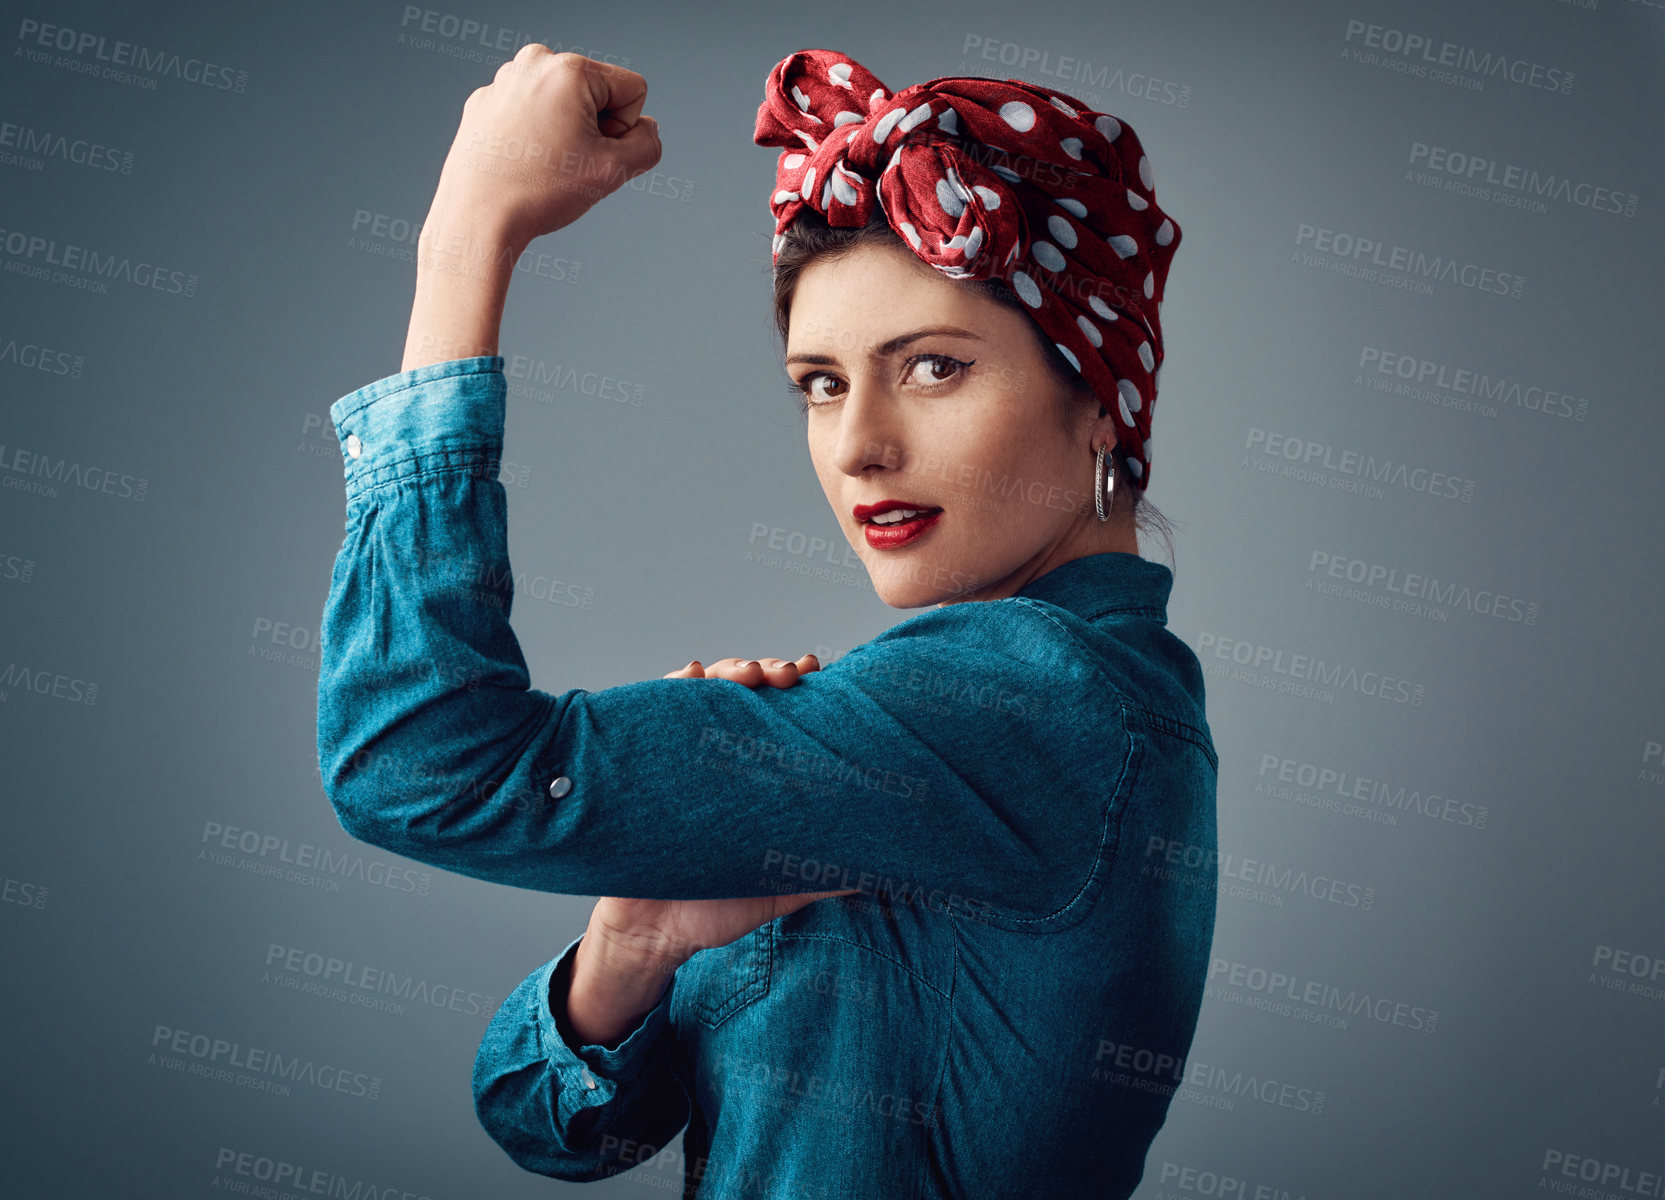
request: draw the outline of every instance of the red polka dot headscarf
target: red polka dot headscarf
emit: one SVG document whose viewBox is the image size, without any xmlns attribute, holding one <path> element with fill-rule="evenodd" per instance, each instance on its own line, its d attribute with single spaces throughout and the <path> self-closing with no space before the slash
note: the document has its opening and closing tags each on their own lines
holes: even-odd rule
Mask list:
<svg viewBox="0 0 1665 1200">
<path fill-rule="evenodd" d="M 1159 308 L 1169 264 L 1182 232 L 1156 203 L 1151 167 L 1133 130 L 1111 115 L 1091 111 L 1073 96 L 1027 83 L 974 77 L 939 77 L 892 94 L 865 68 L 839 52 L 814 48 L 789 55 L 771 71 L 757 116 L 754 142 L 782 148 L 771 205 L 776 221 L 773 253 L 777 257 L 786 231 L 807 206 L 836 227 L 861 227 L 877 207 L 919 258 L 954 279 L 1001 279 L 1024 301 L 1033 319 L 1102 400 L 1113 395 L 1119 453 L 1136 488 L 1149 486 L 1150 421 L 1163 355 Z"/>
</svg>

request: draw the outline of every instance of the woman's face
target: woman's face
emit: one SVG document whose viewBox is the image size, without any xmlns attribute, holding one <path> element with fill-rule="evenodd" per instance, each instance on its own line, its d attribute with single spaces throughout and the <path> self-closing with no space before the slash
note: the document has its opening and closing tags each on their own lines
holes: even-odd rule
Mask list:
<svg viewBox="0 0 1665 1200">
<path fill-rule="evenodd" d="M 785 369 L 805 394 L 808 445 L 821 486 L 884 603 L 903 609 L 1008 596 L 1052 567 L 1097 548 L 1083 544 L 1096 522 L 1093 499 L 1095 446 L 1115 437 L 1110 419 L 1058 389 L 1028 318 L 942 275 L 901 247 L 864 245 L 837 257 L 817 259 L 801 272 L 791 306 Z M 937 512 L 895 527 L 862 518 L 857 508 L 893 500 Z"/>
</svg>

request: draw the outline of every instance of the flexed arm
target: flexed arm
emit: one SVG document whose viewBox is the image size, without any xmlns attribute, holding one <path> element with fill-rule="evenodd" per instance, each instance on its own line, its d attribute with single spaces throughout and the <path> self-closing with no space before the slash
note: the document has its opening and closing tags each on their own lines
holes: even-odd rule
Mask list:
<svg viewBox="0 0 1665 1200">
<path fill-rule="evenodd" d="M 1049 615 L 1023 598 L 949 604 L 914 616 L 790 687 L 754 690 L 732 679 L 656 679 L 593 691 L 535 689 L 509 618 L 515 590 L 507 539 L 508 495 L 499 481 L 507 387 L 495 346 L 506 268 L 481 292 L 461 259 L 452 284 L 418 295 L 409 367 L 341 398 L 329 410 L 343 449 L 348 517 L 322 620 L 317 747 L 322 783 L 344 828 L 358 838 L 435 866 L 510 885 L 578 895 L 688 901 L 853 887 L 875 893 L 899 889 L 962 913 L 994 897 L 1014 912 L 1048 913 L 1079 891 L 1105 828 L 1105 805 L 1130 760 L 1128 737 L 1117 723 L 1083 723 L 1080 696 L 1115 697 Z M 634 74 L 528 46 L 470 101 L 424 237 L 472 215 L 512 254 L 531 237 L 577 218 L 596 191 L 658 162 L 658 143 L 640 112 L 624 136 L 608 137 L 607 106 L 630 116 L 646 92 L 625 87 Z M 517 136 L 549 149 L 542 185 L 508 185 L 480 166 L 499 136 L 519 128 L 503 114 L 530 115 Z M 422 347 L 462 329 L 476 341 L 467 357 L 425 361 Z M 1020 769 L 1040 752 L 1057 764 L 1047 794 Z M 560 131 L 591 115 L 599 117 L 590 143 Z M 430 324 L 455 301 L 468 321 Z"/>
<path fill-rule="evenodd" d="M 1104 832 L 1104 808 L 1130 758 L 1122 726 L 1082 716 L 1082 695 L 1115 696 L 1041 608 L 1021 598 L 951 604 L 916 615 L 785 688 L 754 689 L 726 677 L 649 679 L 600 689 L 537 690 L 509 620 L 516 587 L 508 552 L 507 491 L 498 480 L 507 389 L 500 356 L 481 356 L 415 368 L 365 386 L 330 407 L 345 453 L 347 524 L 322 618 L 317 750 L 322 783 L 344 828 L 355 837 L 429 864 L 491 881 L 567 894 L 677 900 L 903 885 L 936 906 L 995 898 L 1019 912 L 1049 913 L 1077 891 Z M 1052 789 L 1036 789 L 1021 770 L 1039 749 L 1055 763 Z"/>
</svg>

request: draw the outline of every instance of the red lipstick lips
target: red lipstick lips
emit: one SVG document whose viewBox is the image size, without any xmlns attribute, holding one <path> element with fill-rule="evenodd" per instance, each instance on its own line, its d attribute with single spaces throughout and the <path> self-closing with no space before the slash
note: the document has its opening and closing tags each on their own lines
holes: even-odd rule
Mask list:
<svg viewBox="0 0 1665 1200">
<path fill-rule="evenodd" d="M 869 545 L 877 549 L 897 549 L 912 542 L 937 523 L 943 511 L 940 507 L 909 501 L 886 499 L 870 505 L 857 505 L 852 509 L 854 517 L 864 525 L 864 534 Z M 898 510 L 908 510 L 915 514 L 902 520 L 893 520 L 887 523 L 875 522 L 873 518 Z"/>
</svg>

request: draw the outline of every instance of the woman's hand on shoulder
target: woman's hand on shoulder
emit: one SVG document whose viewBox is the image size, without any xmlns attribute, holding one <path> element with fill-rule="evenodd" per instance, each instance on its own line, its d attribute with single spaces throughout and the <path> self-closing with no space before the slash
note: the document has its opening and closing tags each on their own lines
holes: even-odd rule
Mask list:
<svg viewBox="0 0 1665 1200">
<path fill-rule="evenodd" d="M 716 678 L 732 680 L 754 689 L 765 685 L 781 688 L 792 687 L 805 674 L 819 669 L 820 665 L 817 656 L 811 653 L 794 660 L 771 658 L 750 660 L 734 657 L 724 658 L 707 665 L 696 659 L 683 668 L 666 674 L 663 678 Z"/>
<path fill-rule="evenodd" d="M 447 230 L 462 224 L 521 247 L 578 219 L 593 205 L 628 180 L 656 166 L 662 155 L 657 120 L 642 113 L 648 84 L 639 72 L 570 52 L 555 53 L 539 42 L 527 43 L 499 67 L 493 82 L 471 92 L 464 104 L 461 122 L 442 170 L 431 218 Z"/>
</svg>

